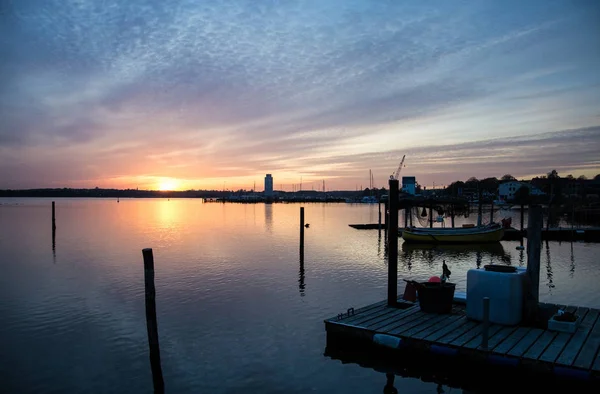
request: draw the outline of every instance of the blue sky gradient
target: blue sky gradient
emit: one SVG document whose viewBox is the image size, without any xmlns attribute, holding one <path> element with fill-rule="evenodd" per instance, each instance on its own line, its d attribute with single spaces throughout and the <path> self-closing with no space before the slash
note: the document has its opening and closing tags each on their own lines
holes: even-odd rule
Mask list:
<svg viewBox="0 0 600 394">
<path fill-rule="evenodd" d="M 600 172 L 600 2 L 594 1 L 338 1 L 224 1 L 0 0 L 0 188 L 53 187 L 158 187 L 168 185 L 179 188 L 249 188 L 269 171 L 288 191 L 303 178 L 304 186 L 326 180 L 328 189 L 351 189 L 369 184 L 369 168 L 374 171 L 377 186 L 383 186 L 406 153 L 405 175 L 416 175 L 420 184 L 447 184 L 460 178 L 511 175 L 522 177 L 543 174 L 554 168 L 560 173 L 592 176 Z"/>
</svg>

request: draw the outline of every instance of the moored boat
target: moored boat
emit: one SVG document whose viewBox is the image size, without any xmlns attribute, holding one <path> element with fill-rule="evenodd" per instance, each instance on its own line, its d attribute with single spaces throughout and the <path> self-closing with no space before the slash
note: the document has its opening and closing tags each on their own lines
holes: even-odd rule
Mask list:
<svg viewBox="0 0 600 394">
<path fill-rule="evenodd" d="M 402 230 L 402 237 L 405 242 L 416 243 L 482 243 L 497 242 L 502 239 L 504 232 L 503 226 L 494 223 L 486 226 L 455 228 L 423 228 L 409 227 Z"/>
</svg>

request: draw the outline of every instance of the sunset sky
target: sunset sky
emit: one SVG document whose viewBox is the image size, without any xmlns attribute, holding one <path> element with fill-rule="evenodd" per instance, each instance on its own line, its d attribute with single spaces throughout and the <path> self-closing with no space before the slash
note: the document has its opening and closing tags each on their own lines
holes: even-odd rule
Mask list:
<svg viewBox="0 0 600 394">
<path fill-rule="evenodd" d="M 290 189 L 302 179 L 304 188 L 320 188 L 323 179 L 328 189 L 351 189 L 369 186 L 369 168 L 374 172 L 376 186 L 382 187 L 406 154 L 406 166 L 400 175 L 414 175 L 421 185 L 440 185 L 474 176 L 481 178 L 506 174 L 529 178 L 556 169 L 560 175 L 595 175 L 600 173 L 600 2 L 593 0 L 461 1 L 321 0 L 307 1 L 239 0 L 208 1 L 102 0 L 0 0 L 0 189 L 44 187 L 94 187 L 186 189 L 230 189 L 262 187 L 265 173 L 273 173 L 276 188 Z"/>
</svg>

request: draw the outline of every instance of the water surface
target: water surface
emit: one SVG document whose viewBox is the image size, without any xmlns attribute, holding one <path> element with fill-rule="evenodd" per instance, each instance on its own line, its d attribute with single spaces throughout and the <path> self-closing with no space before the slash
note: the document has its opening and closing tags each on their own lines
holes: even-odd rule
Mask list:
<svg viewBox="0 0 600 394">
<path fill-rule="evenodd" d="M 142 248 L 152 247 L 155 258 L 158 320 L 163 370 L 167 391 L 173 393 L 297 393 L 314 392 L 337 393 L 381 393 L 386 380 L 384 374 L 354 365 L 345 365 L 324 357 L 325 335 L 323 320 L 351 307 L 360 307 L 386 298 L 387 271 L 384 232 L 351 229 L 347 224 L 377 222 L 377 205 L 341 204 L 305 204 L 306 221 L 304 265 L 299 261 L 299 204 L 232 204 L 206 203 L 193 199 L 120 199 L 57 199 L 57 230 L 54 250 L 51 236 L 51 199 L 0 199 L 0 317 L 0 377 L 5 393 L 146 393 L 152 390 L 145 321 Z M 548 242 L 542 249 L 541 301 L 599 307 L 597 262 L 598 244 Z M 449 265 L 458 290 L 465 290 L 466 270 L 490 263 L 520 265 L 527 264 L 517 242 L 504 242 L 493 247 L 415 247 L 399 243 L 399 278 L 425 279 L 440 272 L 443 258 Z M 395 383 L 400 392 L 437 393 L 438 385 L 399 377 Z M 461 392 L 447 387 L 445 392 Z"/>
</svg>

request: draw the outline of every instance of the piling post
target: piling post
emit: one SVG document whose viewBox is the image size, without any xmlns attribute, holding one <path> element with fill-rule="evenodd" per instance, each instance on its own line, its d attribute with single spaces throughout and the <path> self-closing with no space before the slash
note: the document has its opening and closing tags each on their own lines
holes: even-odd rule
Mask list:
<svg viewBox="0 0 600 394">
<path fill-rule="evenodd" d="M 156 311 L 154 277 L 154 265 L 153 252 L 151 248 L 142 249 L 144 265 L 145 291 L 146 318 L 148 338 L 150 353 L 150 360 L 153 379 L 154 390 L 155 394 L 164 394 L 164 384 L 161 365 Z"/>
<path fill-rule="evenodd" d="M 451 207 L 451 225 L 453 229 L 455 226 L 455 217 L 454 204 L 452 204 Z"/>
<path fill-rule="evenodd" d="M 490 222 L 490 224 L 493 223 L 494 219 L 494 203 L 492 199 L 491 205 Z"/>
<path fill-rule="evenodd" d="M 387 242 L 388 246 L 388 306 L 395 306 L 397 302 L 397 298 L 398 252 L 398 197 L 399 183 L 397 179 L 389 179 L 389 221 Z"/>
<path fill-rule="evenodd" d="M 433 228 L 433 204 L 434 203 L 430 202 L 429 211 L 429 220 L 430 228 Z"/>
<path fill-rule="evenodd" d="M 305 225 L 304 220 L 305 222 L 304 211 L 304 207 L 300 207 L 300 253 L 303 254 L 304 250 L 304 231 Z"/>
<path fill-rule="evenodd" d="M 406 228 L 408 227 L 409 209 L 407 206 L 404 211 L 404 228 Z"/>
<path fill-rule="evenodd" d="M 378 226 L 379 232 L 381 229 L 381 223 L 382 225 L 381 218 L 381 202 L 379 199 L 378 206 Z"/>
<path fill-rule="evenodd" d="M 480 348 L 483 350 L 488 350 L 489 328 L 489 313 L 490 301 L 489 297 L 483 297 L 483 320 L 481 336 L 481 343 Z"/>
<path fill-rule="evenodd" d="M 479 228 L 482 224 L 482 215 L 483 205 L 482 207 L 483 201 L 483 196 L 482 189 L 478 187 L 478 214 L 477 225 Z"/>
<path fill-rule="evenodd" d="M 521 236 L 524 230 L 524 203 L 522 202 L 520 206 L 520 222 L 521 222 L 520 226 Z"/>
<path fill-rule="evenodd" d="M 53 233 L 54 233 L 56 229 L 55 212 L 55 201 L 52 201 L 52 229 Z"/>
<path fill-rule="evenodd" d="M 543 220 L 542 209 L 540 205 L 530 205 L 528 216 L 527 243 L 527 281 L 528 283 L 525 301 L 525 317 L 529 319 L 534 318 L 537 312 L 539 297 L 540 258 L 541 256 L 541 232 L 543 224 Z"/>
<path fill-rule="evenodd" d="M 389 213 L 389 197 L 388 195 L 388 199 L 384 201 L 384 211 L 385 209 L 384 216 L 384 226 L 387 230 L 388 225 Z"/>
</svg>

